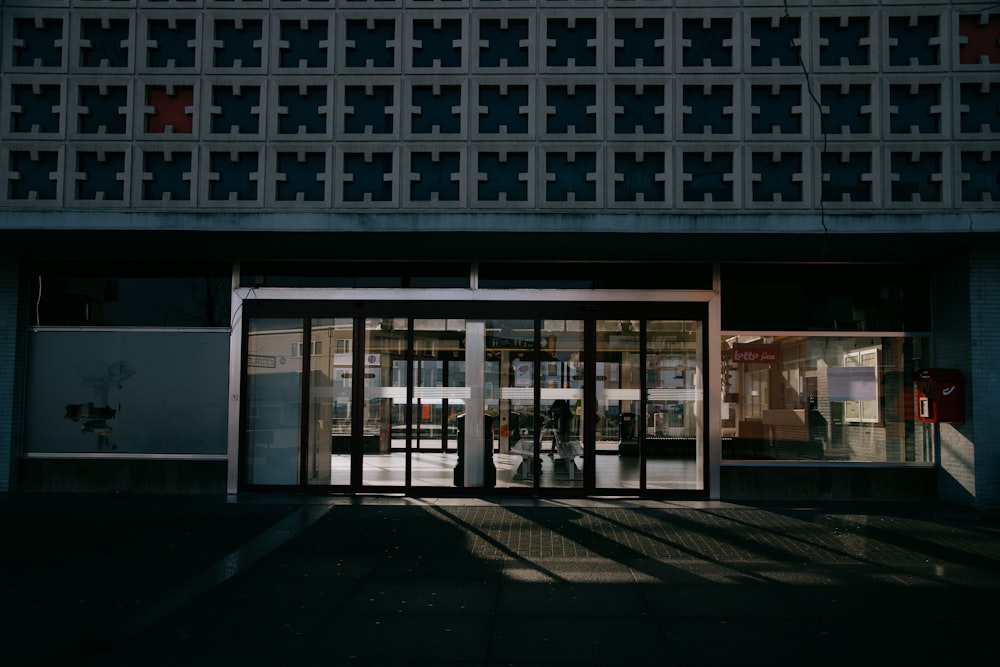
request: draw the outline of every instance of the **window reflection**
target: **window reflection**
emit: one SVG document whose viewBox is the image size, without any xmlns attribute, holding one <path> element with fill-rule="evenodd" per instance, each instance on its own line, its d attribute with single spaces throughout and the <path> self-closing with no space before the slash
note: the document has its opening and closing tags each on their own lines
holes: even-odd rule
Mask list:
<svg viewBox="0 0 1000 667">
<path fill-rule="evenodd" d="M 913 372 L 927 342 L 922 338 L 855 336 L 846 337 L 737 335 L 722 339 L 722 416 L 723 458 L 734 459 L 813 460 L 864 462 L 932 462 L 933 456 L 928 434 L 914 422 L 912 382 Z"/>
<path fill-rule="evenodd" d="M 595 442 L 597 463 L 595 473 L 597 487 L 602 488 L 617 487 L 635 489 L 640 487 L 640 464 L 639 453 L 640 431 L 638 427 L 641 416 L 641 385 L 640 322 L 636 320 L 605 320 L 597 322 L 596 394 L 600 418 L 597 422 Z"/>
<path fill-rule="evenodd" d="M 465 352 L 466 322 L 462 319 L 440 318 L 421 318 L 413 320 L 413 396 L 411 404 L 412 424 L 410 431 L 410 448 L 411 482 L 413 486 L 444 486 L 461 485 L 464 469 L 462 465 L 463 423 L 470 392 L 466 384 L 466 367 Z M 405 434 L 405 415 L 399 413 L 394 429 L 394 444 Z"/>
<path fill-rule="evenodd" d="M 360 423 L 363 455 L 362 478 L 364 485 L 376 485 L 403 486 L 406 481 L 405 455 L 407 414 L 406 391 L 409 375 L 406 359 L 408 342 L 409 319 L 405 318 L 367 318 L 364 322 L 365 337 L 363 367 L 364 401 Z"/>
<path fill-rule="evenodd" d="M 535 348 L 535 331 L 534 320 L 486 320 L 485 349 L 486 380 L 484 384 L 487 414 L 494 420 L 496 437 L 493 460 L 496 471 L 496 485 L 500 487 L 531 487 L 535 478 L 540 472 L 541 461 L 535 449 L 535 435 L 536 413 L 534 408 Z"/>
<path fill-rule="evenodd" d="M 704 384 L 702 377 L 702 323 L 697 321 L 652 321 L 647 324 L 646 401 L 646 428 L 647 488 L 701 488 L 703 484 L 703 454 L 704 448 L 703 409 Z"/>
<path fill-rule="evenodd" d="M 352 380 L 353 319 L 349 318 L 316 318 L 311 323 L 311 344 L 312 352 L 310 382 L 309 458 L 307 469 L 307 484 L 349 485 L 351 481 L 351 427 L 352 421 L 351 402 Z"/>
<path fill-rule="evenodd" d="M 298 478 L 300 426 L 302 359 L 290 357 L 291 350 L 301 347 L 303 339 L 303 320 L 254 318 L 248 323 L 246 397 L 247 407 L 245 477 L 248 484 L 295 484 Z"/>
<path fill-rule="evenodd" d="M 545 487 L 581 487 L 583 483 L 583 469 L 584 463 L 582 437 L 584 418 L 585 353 L 584 348 L 584 323 L 580 320 L 564 320 L 546 319 L 541 322 L 540 410 L 544 420 L 541 433 L 542 465 L 541 485 Z"/>
</svg>

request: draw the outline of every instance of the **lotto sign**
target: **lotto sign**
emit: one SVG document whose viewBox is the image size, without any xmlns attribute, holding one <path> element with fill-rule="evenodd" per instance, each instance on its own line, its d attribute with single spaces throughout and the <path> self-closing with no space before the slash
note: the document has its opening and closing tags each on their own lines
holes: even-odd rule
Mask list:
<svg viewBox="0 0 1000 667">
<path fill-rule="evenodd" d="M 777 362 L 777 347 L 769 345 L 746 345 L 735 345 L 733 348 L 733 361 L 736 363 L 748 363 L 764 364 Z"/>
</svg>

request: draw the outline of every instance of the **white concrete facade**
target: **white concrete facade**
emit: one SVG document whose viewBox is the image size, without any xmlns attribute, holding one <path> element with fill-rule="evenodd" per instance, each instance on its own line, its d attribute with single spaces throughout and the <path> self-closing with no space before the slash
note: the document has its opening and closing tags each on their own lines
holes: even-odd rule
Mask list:
<svg viewBox="0 0 1000 667">
<path fill-rule="evenodd" d="M 218 259 L 237 271 L 241 260 L 447 260 L 546 259 L 534 239 L 566 239 L 559 261 L 643 261 L 724 263 L 893 264 L 931 269 L 934 365 L 961 369 L 968 380 L 967 423 L 939 426 L 940 497 L 995 511 L 1000 505 L 1000 430 L 990 404 L 997 391 L 998 288 L 1000 107 L 1000 11 L 974 2 L 683 1 L 411 0 L 296 2 L 281 0 L 49 0 L 0 2 L 0 356 L 0 490 L 16 489 L 22 442 L 32 270 L 36 262 L 195 261 Z M 718 285 L 707 319 L 709 335 L 719 340 L 726 287 Z M 229 440 L 224 488 L 236 490 L 238 446 Z M 242 341 L 241 299 L 234 289 L 230 324 L 233 341 Z M 708 491 L 718 498 L 722 463 L 713 450 Z M 239 385 L 241 348 L 227 362 L 230 386 Z M 228 429 L 240 430 L 238 410 L 230 405 Z"/>
</svg>

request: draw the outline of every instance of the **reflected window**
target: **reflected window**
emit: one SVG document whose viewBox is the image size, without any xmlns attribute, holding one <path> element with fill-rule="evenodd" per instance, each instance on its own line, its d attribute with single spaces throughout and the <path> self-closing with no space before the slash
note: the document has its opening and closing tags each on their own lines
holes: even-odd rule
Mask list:
<svg viewBox="0 0 1000 667">
<path fill-rule="evenodd" d="M 830 392 L 833 397 L 843 399 L 844 420 L 848 422 L 859 423 L 878 423 L 879 417 L 878 347 L 847 352 L 844 356 L 843 366 L 838 375 L 831 376 L 838 380 L 838 386 Z"/>
</svg>

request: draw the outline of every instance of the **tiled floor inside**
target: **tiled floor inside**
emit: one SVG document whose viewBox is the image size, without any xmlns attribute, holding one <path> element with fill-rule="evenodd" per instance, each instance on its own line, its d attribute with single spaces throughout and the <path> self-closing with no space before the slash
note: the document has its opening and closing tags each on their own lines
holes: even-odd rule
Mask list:
<svg viewBox="0 0 1000 667">
<path fill-rule="evenodd" d="M 687 490 L 702 488 L 702 467 L 696 459 L 682 458 L 657 458 L 646 461 L 647 488 Z M 420 451 L 411 453 L 411 484 L 416 487 L 450 487 L 455 485 L 455 470 L 458 463 L 457 452 Z M 640 489 L 640 462 L 638 458 L 600 452 L 595 458 L 595 487 L 602 489 Z M 584 481 L 584 457 L 576 456 L 571 459 L 544 452 L 540 458 L 539 486 L 543 488 L 582 488 Z M 363 479 L 366 486 L 405 485 L 406 455 L 403 451 L 384 455 L 368 455 L 363 458 Z M 496 470 L 496 488 L 522 487 L 533 488 L 534 481 L 529 458 L 516 454 L 494 453 L 493 459 Z M 350 479 L 349 468 L 351 461 L 349 456 L 333 456 L 333 479 Z"/>
</svg>

